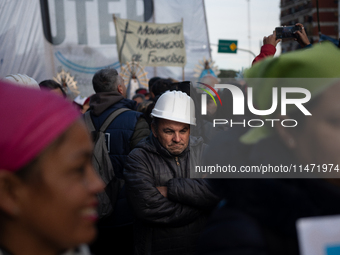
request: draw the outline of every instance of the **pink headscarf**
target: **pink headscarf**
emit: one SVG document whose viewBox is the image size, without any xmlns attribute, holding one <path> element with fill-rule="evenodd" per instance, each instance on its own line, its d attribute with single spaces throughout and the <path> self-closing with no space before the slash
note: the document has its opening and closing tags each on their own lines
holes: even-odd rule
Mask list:
<svg viewBox="0 0 340 255">
<path fill-rule="evenodd" d="M 47 91 L 41 91 L 33 89 L 16 86 L 0 81 L 0 171 L 10 171 L 14 172 L 27 164 L 38 155 L 73 123 L 79 116 L 78 111 L 66 100 Z"/>
</svg>

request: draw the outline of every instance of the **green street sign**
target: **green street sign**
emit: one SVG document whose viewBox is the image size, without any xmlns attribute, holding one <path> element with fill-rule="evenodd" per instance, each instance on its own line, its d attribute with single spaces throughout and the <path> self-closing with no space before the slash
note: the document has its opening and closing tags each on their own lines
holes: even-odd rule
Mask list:
<svg viewBox="0 0 340 255">
<path fill-rule="evenodd" d="M 219 40 L 218 47 L 218 53 L 237 53 L 237 40 Z"/>
</svg>

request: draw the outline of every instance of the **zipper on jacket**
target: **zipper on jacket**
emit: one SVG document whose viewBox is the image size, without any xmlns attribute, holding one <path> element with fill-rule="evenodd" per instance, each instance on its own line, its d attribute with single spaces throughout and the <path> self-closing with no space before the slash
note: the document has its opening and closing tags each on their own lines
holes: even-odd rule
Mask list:
<svg viewBox="0 0 340 255">
<path fill-rule="evenodd" d="M 178 167 L 180 164 L 178 160 L 178 157 L 175 157 L 175 160 Z"/>
</svg>

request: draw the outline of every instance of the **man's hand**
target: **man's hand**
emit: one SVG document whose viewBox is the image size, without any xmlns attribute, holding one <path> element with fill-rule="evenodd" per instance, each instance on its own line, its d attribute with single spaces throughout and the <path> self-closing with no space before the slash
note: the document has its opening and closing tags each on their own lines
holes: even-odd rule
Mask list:
<svg viewBox="0 0 340 255">
<path fill-rule="evenodd" d="M 277 45 L 281 40 L 282 39 L 276 39 L 276 33 L 277 32 L 273 31 L 273 34 L 272 34 L 267 37 L 266 36 L 263 38 L 263 42 L 264 46 L 266 44 L 270 44 L 274 46 L 275 48 Z"/>
<path fill-rule="evenodd" d="M 310 42 L 305 31 L 304 27 L 301 23 L 297 23 L 296 26 L 300 26 L 302 30 L 301 32 L 299 31 L 297 31 L 294 33 L 298 35 L 298 38 L 293 39 L 298 42 L 302 48 L 303 48 L 308 45 L 310 44 Z"/>
<path fill-rule="evenodd" d="M 158 186 L 160 187 L 156 187 L 161 194 L 165 197 L 167 197 L 167 186 Z"/>
</svg>

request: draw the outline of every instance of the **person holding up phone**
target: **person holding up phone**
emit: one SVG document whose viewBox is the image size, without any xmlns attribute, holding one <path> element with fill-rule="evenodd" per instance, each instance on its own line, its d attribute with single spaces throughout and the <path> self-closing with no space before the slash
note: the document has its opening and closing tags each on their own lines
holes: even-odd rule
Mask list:
<svg viewBox="0 0 340 255">
<path fill-rule="evenodd" d="M 304 28 L 304 27 L 301 23 L 297 23 L 296 26 L 300 26 L 301 27 L 301 31 L 297 31 L 294 33 L 298 36 L 297 37 L 293 39 L 298 42 L 301 47 L 302 48 L 311 47 L 312 45 L 309 40 Z"/>
<path fill-rule="evenodd" d="M 273 34 L 272 34 L 268 36 L 264 36 L 263 41 L 263 46 L 261 47 L 261 51 L 259 55 L 253 60 L 252 65 L 253 65 L 259 61 L 269 56 L 273 56 L 276 52 L 276 48 L 277 44 L 281 41 L 281 39 L 277 39 L 276 35 L 276 31 L 274 29 Z M 301 23 L 298 23 L 294 26 L 298 26 L 301 27 L 301 31 L 297 30 L 298 31 L 294 32 L 297 36 L 297 37 L 293 39 L 298 42 L 301 47 L 302 48 L 311 47 L 311 43 L 310 43 L 306 33 L 304 27 Z"/>
</svg>

